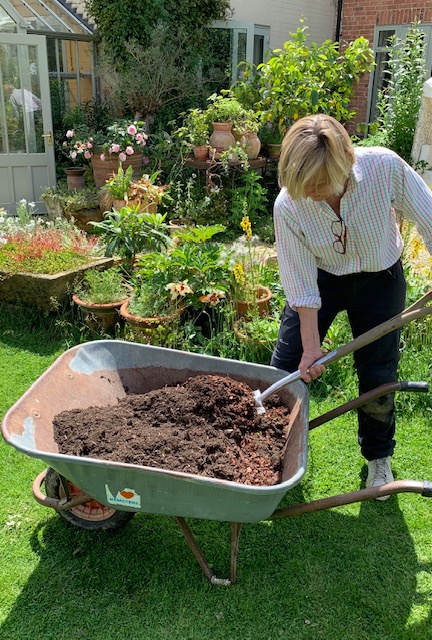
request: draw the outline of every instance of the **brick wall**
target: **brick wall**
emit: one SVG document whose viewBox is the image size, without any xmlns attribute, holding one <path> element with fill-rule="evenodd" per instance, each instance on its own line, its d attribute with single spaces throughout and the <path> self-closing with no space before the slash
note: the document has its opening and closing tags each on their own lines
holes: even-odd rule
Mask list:
<svg viewBox="0 0 432 640">
<path fill-rule="evenodd" d="M 341 26 L 340 41 L 351 42 L 361 35 L 368 39 L 373 48 L 374 30 L 375 26 L 409 24 L 415 21 L 432 22 L 432 4 L 430 0 L 364 0 L 361 4 L 356 0 L 344 0 Z M 367 104 L 369 80 L 369 74 L 365 74 L 356 89 L 352 104 L 353 108 L 358 112 L 355 122 L 365 122 L 367 115 Z"/>
</svg>

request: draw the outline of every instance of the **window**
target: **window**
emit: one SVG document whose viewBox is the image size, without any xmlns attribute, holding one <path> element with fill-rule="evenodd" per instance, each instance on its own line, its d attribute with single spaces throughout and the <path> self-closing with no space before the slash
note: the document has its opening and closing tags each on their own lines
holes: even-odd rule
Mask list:
<svg viewBox="0 0 432 640">
<path fill-rule="evenodd" d="M 377 110 L 377 101 L 380 90 L 385 89 L 388 83 L 388 78 L 385 72 L 388 60 L 389 40 L 393 36 L 399 39 L 404 39 L 409 29 L 409 25 L 390 25 L 375 28 L 374 46 L 375 60 L 376 65 L 372 74 L 369 88 L 368 115 L 368 122 L 372 122 L 376 120 L 378 115 Z M 432 25 L 428 24 L 421 24 L 420 27 L 425 34 L 427 44 L 426 51 L 426 67 L 429 76 L 432 75 Z"/>
</svg>

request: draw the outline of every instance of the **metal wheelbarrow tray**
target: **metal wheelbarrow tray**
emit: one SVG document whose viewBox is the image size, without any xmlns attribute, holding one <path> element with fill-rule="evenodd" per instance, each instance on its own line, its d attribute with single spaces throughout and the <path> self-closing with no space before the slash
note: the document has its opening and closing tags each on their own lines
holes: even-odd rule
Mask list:
<svg viewBox="0 0 432 640">
<path fill-rule="evenodd" d="M 143 393 L 169 385 L 181 384 L 192 376 L 211 374 L 227 376 L 247 384 L 253 389 L 271 384 L 284 376 L 284 372 L 271 367 L 120 341 L 103 340 L 88 343 L 68 350 L 44 373 L 8 412 L 3 422 L 3 435 L 7 442 L 26 454 L 40 459 L 100 503 L 121 510 L 237 522 L 257 522 L 270 516 L 286 492 L 301 480 L 306 470 L 308 422 L 308 390 L 302 382 L 296 382 L 280 392 L 280 397 L 291 413 L 287 431 L 288 445 L 283 463 L 282 482 L 272 486 L 252 486 L 185 473 L 150 467 L 61 454 L 53 436 L 53 418 L 62 410 L 113 405 L 128 394 Z"/>
</svg>

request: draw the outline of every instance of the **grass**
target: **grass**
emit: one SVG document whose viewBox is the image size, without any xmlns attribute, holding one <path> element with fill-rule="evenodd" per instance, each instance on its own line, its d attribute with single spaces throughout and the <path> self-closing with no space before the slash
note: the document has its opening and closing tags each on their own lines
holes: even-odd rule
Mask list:
<svg viewBox="0 0 432 640">
<path fill-rule="evenodd" d="M 432 502 L 415 494 L 401 494 L 384 503 L 366 502 L 279 521 L 244 525 L 240 540 L 237 584 L 228 588 L 211 586 L 205 579 L 173 519 L 160 515 L 137 514 L 127 526 L 113 533 L 95 533 L 72 529 L 54 512 L 37 504 L 31 494 L 31 482 L 45 465 L 0 442 L 0 640 L 76 640 L 122 640 L 129 637 L 138 640 L 275 640 L 279 639 L 312 640 L 420 640 L 432 638 Z M 53 329 L 47 318 L 10 313 L 0 304 L 0 408 L 2 415 L 70 344 L 71 334 L 65 324 Z M 310 432 L 308 470 L 304 480 L 283 499 L 283 506 L 359 489 L 367 471 L 356 441 L 356 418 L 350 413 Z M 394 458 L 395 475 L 400 479 L 432 479 L 430 459 L 430 401 L 428 395 L 398 395 L 398 444 Z M 342 361 L 311 387 L 310 413 L 312 418 L 345 401 L 355 388 Z M 194 520 L 189 523 L 217 576 L 227 577 L 229 566 L 229 526 L 225 523 Z M 417 329 L 407 341 L 400 366 L 405 378 L 430 380 L 430 343 L 418 344 L 422 333 Z"/>
</svg>

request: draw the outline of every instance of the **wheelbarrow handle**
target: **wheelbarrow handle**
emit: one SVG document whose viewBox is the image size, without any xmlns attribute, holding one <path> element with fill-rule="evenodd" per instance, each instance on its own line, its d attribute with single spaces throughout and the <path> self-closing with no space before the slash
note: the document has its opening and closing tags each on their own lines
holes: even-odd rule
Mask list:
<svg viewBox="0 0 432 640">
<path fill-rule="evenodd" d="M 418 318 L 423 317 L 432 313 L 432 306 L 425 306 L 432 298 L 432 290 L 429 290 L 425 295 L 407 309 L 388 320 L 376 326 L 347 343 L 324 355 L 314 362 L 312 366 L 319 364 L 327 365 L 375 341 L 408 323 Z M 296 371 L 281 379 L 262 392 L 257 391 L 253 393 L 259 407 L 261 407 L 264 399 L 281 388 L 301 378 L 300 371 Z"/>
</svg>

